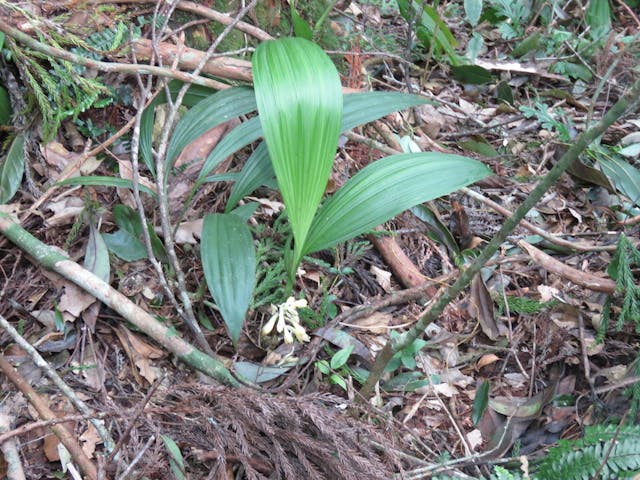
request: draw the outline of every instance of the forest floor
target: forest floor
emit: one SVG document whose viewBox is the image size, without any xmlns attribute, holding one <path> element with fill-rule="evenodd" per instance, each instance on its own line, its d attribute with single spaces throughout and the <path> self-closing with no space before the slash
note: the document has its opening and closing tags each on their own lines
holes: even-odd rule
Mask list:
<svg viewBox="0 0 640 480">
<path fill-rule="evenodd" d="M 544 195 L 471 282 L 413 344 L 396 354 L 371 395 L 361 399 L 361 387 L 383 345 L 409 329 L 481 251 L 582 132 L 600 120 L 638 78 L 640 24 L 637 1 L 531 4 L 506 0 L 442 2 L 418 15 L 409 1 L 299 2 L 264 0 L 253 4 L 231 31 L 222 30 L 241 8 L 234 2 L 158 2 L 0 2 L 0 28 L 2 32 L 0 116 L 4 153 L 0 170 L 0 288 L 0 478 L 413 478 L 610 478 L 640 470 L 640 447 L 623 455 L 612 447 L 623 433 L 640 446 L 638 425 L 640 401 L 640 290 L 638 285 L 640 212 L 640 112 L 631 110 L 603 134 Z M 294 34 L 311 36 L 336 63 L 345 92 L 406 92 L 429 101 L 343 133 L 326 193 L 330 195 L 369 163 L 390 154 L 421 151 L 465 155 L 490 167 L 491 177 L 402 213 L 374 232 L 304 258 L 295 280 L 293 297 L 307 302 L 297 310 L 310 342 L 284 343 L 281 336 L 260 333 L 277 306 L 287 301 L 285 251 L 289 232 L 280 195 L 270 178 L 244 198 L 258 259 L 256 288 L 236 346 L 207 287 L 199 249 L 204 216 L 224 209 L 237 175 L 258 146 L 255 142 L 223 160 L 213 172 L 221 181 L 204 183 L 189 197 L 205 158 L 239 125 L 255 116 L 246 112 L 204 133 L 183 149 L 167 176 L 167 195 L 132 194 L 131 179 L 157 193 L 153 160 L 131 158 L 140 138 L 141 92 L 163 93 L 167 81 L 185 80 L 216 38 L 222 41 L 197 78 L 203 88 L 251 85 L 251 54 L 260 41 Z M 212 355 L 246 386 L 228 387 L 186 364 L 170 338 L 164 344 L 117 308 L 126 302 L 148 313 L 163 329 Z M 26 246 L 32 240 L 10 235 L 13 221 L 45 245 L 56 247 L 123 295 L 110 304 L 91 291 L 87 277 L 53 271 Z M 600 454 L 574 464 L 561 450 L 552 462 L 548 451 L 565 439 L 577 452 L 588 428 L 599 434 Z M 157 106 L 151 111 L 154 150 L 161 149 L 164 124 L 172 112 L 184 117 L 188 109 Z M 151 244 L 145 245 L 139 207 L 144 206 Z"/>
</svg>

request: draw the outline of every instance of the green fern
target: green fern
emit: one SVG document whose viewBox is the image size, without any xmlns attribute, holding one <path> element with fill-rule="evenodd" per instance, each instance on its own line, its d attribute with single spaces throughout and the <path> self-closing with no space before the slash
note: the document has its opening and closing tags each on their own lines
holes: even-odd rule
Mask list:
<svg viewBox="0 0 640 480">
<path fill-rule="evenodd" d="M 54 137 L 63 121 L 69 118 L 77 120 L 79 114 L 91 108 L 100 108 L 112 103 L 115 93 L 103 84 L 100 77 L 94 79 L 84 76 L 86 68 L 27 49 L 23 49 L 13 42 L 9 46 L 14 60 L 18 66 L 31 95 L 28 95 L 28 107 L 39 111 L 42 117 L 42 137 L 46 141 Z M 85 40 L 67 31 L 60 32 L 53 28 L 38 33 L 38 40 L 57 48 L 72 46 L 71 51 L 78 55 L 97 60 L 102 59 L 105 53 L 113 52 L 126 46 L 129 40 L 129 28 L 124 22 L 118 22 L 115 27 L 94 33 Z M 140 26 L 133 28 L 133 37 L 140 36 Z"/>
<path fill-rule="evenodd" d="M 609 275 L 616 280 L 617 285 L 616 292 L 623 295 L 622 307 L 617 322 L 617 329 L 620 331 L 625 324 L 631 322 L 635 324 L 636 333 L 640 333 L 640 286 L 636 284 L 633 272 L 633 268 L 640 265 L 640 253 L 623 233 L 619 238 L 615 255 L 608 269 Z"/>
<path fill-rule="evenodd" d="M 560 440 L 557 446 L 550 449 L 547 455 L 536 468 L 534 478 L 541 480 L 554 479 L 573 480 L 592 479 L 599 472 L 598 479 L 609 479 L 628 478 L 640 471 L 640 426 L 635 425 L 618 427 L 614 425 L 599 425 L 592 427 L 588 427 L 582 439 L 572 441 L 566 440 Z"/>
</svg>

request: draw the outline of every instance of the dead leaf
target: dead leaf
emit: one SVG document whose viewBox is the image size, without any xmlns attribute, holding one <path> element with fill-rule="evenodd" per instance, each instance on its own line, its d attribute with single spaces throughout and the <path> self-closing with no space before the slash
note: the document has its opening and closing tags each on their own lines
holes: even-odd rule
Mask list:
<svg viewBox="0 0 640 480">
<path fill-rule="evenodd" d="M 20 209 L 20 203 L 13 203 L 11 204 L 4 204 L 0 205 L 0 212 L 9 216 L 10 220 L 16 223 L 20 223 L 19 217 Z"/>
<path fill-rule="evenodd" d="M 494 363 L 500 360 L 500 359 L 497 355 L 493 354 L 485 354 L 477 361 L 476 366 L 476 370 L 480 370 L 484 367 Z"/>
<path fill-rule="evenodd" d="M 88 423 L 88 427 L 86 431 L 79 437 L 81 443 L 81 447 L 84 452 L 89 458 L 93 458 L 93 455 L 96 449 L 96 445 L 101 444 L 102 440 L 96 429 L 92 423 Z"/>
<path fill-rule="evenodd" d="M 70 224 L 75 222 L 75 220 L 84 208 L 84 202 L 81 198 L 74 196 L 70 196 L 54 202 L 47 203 L 45 207 L 55 213 L 54 215 L 46 220 L 48 226 L 52 227 Z"/>
<path fill-rule="evenodd" d="M 540 295 L 540 300 L 543 302 L 547 302 L 551 300 L 560 293 L 558 289 L 554 287 L 545 285 L 538 285 L 536 288 Z"/>
<path fill-rule="evenodd" d="M 479 429 L 474 429 L 466 435 L 468 446 L 474 451 L 478 449 L 483 443 L 482 434 Z"/>
<path fill-rule="evenodd" d="M 138 368 L 140 375 L 150 383 L 154 383 L 161 370 L 157 367 L 152 366 L 151 360 L 164 357 L 164 352 L 142 340 L 139 336 L 130 331 L 123 326 L 119 326 L 115 331 L 131 362 Z M 142 383 L 135 372 L 134 370 L 134 375 L 139 383 Z"/>
<path fill-rule="evenodd" d="M 118 169 L 120 177 L 127 180 L 133 180 L 133 171 L 132 167 L 131 162 L 118 158 Z M 157 191 L 155 183 L 151 181 L 145 177 L 139 175 L 139 184 L 144 186 L 155 192 Z"/>
<path fill-rule="evenodd" d="M 263 208 L 263 212 L 267 215 L 272 216 L 278 213 L 284 209 L 284 205 L 282 202 L 261 198 L 252 197 L 248 196 L 247 199 L 253 201 L 258 202 Z"/>
<path fill-rule="evenodd" d="M 83 367 L 78 371 L 84 379 L 85 384 L 93 391 L 97 392 L 102 388 L 103 384 L 100 369 L 101 367 L 97 358 L 91 342 L 88 342 L 85 346 L 81 362 L 72 361 L 72 367 Z"/>
<path fill-rule="evenodd" d="M 82 175 L 89 175 L 98 168 L 101 163 L 96 157 L 87 157 L 83 154 L 68 151 L 61 143 L 55 142 L 51 142 L 42 147 L 43 155 L 47 164 L 53 167 L 57 174 L 52 175 L 49 171 L 49 177 L 54 179 L 59 177 L 66 178 L 70 178 Z"/>
<path fill-rule="evenodd" d="M 375 276 L 378 283 L 383 289 L 387 293 L 391 292 L 391 279 L 392 273 L 372 265 L 370 269 L 371 273 Z"/>
<path fill-rule="evenodd" d="M 493 301 L 486 285 L 480 274 L 476 274 L 471 283 L 471 294 L 469 308 L 469 314 L 479 322 L 483 331 L 491 340 L 495 340 L 499 336 L 500 332 L 495 316 Z"/>
<path fill-rule="evenodd" d="M 179 244 L 197 244 L 198 240 L 201 236 L 202 229 L 203 223 L 203 218 L 193 220 L 180 223 L 179 227 L 176 231 L 174 241 Z"/>
<path fill-rule="evenodd" d="M 65 291 L 61 297 L 58 304 L 58 309 L 62 312 L 68 312 L 72 318 L 72 321 L 79 317 L 81 313 L 96 301 L 95 297 L 87 293 L 72 283 L 69 282 L 65 284 Z"/>
<path fill-rule="evenodd" d="M 44 437 L 43 450 L 48 461 L 52 462 L 56 462 L 60 460 L 60 457 L 58 451 L 58 446 L 60 442 L 57 437 L 53 434 L 49 434 Z"/>
<path fill-rule="evenodd" d="M 393 317 L 391 314 L 380 312 L 375 312 L 368 316 L 354 320 L 351 324 L 341 323 L 341 325 L 360 329 L 367 330 L 374 334 L 383 334 L 388 331 L 388 327 Z"/>
</svg>

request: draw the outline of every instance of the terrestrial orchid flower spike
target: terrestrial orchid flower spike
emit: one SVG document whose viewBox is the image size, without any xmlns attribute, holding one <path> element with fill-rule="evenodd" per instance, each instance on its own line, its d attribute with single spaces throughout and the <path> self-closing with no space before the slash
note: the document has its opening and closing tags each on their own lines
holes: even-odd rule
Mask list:
<svg viewBox="0 0 640 480">
<path fill-rule="evenodd" d="M 306 299 L 297 300 L 293 297 L 289 297 L 286 301 L 278 306 L 272 305 L 271 308 L 272 315 L 268 321 L 264 326 L 262 330 L 263 335 L 269 335 L 275 327 L 277 332 L 283 334 L 285 343 L 290 344 L 294 342 L 294 335 L 299 342 L 307 342 L 311 340 L 305 329 L 300 323 L 299 314 L 297 310 L 308 306 Z"/>
</svg>

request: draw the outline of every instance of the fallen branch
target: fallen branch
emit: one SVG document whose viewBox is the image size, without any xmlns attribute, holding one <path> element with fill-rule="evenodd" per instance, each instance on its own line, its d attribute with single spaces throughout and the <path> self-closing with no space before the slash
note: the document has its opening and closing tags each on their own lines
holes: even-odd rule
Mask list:
<svg viewBox="0 0 640 480">
<path fill-rule="evenodd" d="M 616 282 L 610 279 L 597 276 L 590 273 L 580 271 L 566 265 L 523 240 L 519 240 L 518 245 L 525 251 L 526 251 L 534 262 L 548 271 L 554 273 L 575 284 L 592 290 L 612 294 L 616 292 Z"/>
<path fill-rule="evenodd" d="M 25 396 L 37 411 L 39 416 L 45 420 L 50 420 L 56 417 L 43 399 L 6 359 L 4 355 L 0 354 L 0 370 Z M 62 424 L 56 424 L 49 427 L 68 451 L 73 459 L 88 478 L 95 480 L 98 478 L 96 466 L 91 461 L 84 452 L 76 440 L 74 435 Z"/>
<path fill-rule="evenodd" d="M 213 20 L 224 25 L 228 25 L 234 22 L 234 17 L 226 13 L 222 13 L 194 2 L 186 1 L 179 1 L 176 6 L 177 9 L 195 14 L 208 19 Z M 259 28 L 244 21 L 240 21 L 235 24 L 234 28 L 240 31 L 248 34 L 262 41 L 271 40 L 274 38 Z M 152 4 L 156 2 L 149 0 L 91 0 L 90 3 L 100 5 L 107 3 L 130 4 Z"/>
<path fill-rule="evenodd" d="M 15 223 L 5 214 L 0 214 L 0 232 L 16 245 L 34 258 L 36 262 L 44 267 L 57 273 L 74 283 L 104 303 L 187 364 L 225 384 L 233 386 L 241 386 L 220 360 L 207 355 L 194 347 L 183 339 L 174 331 L 166 327 L 144 310 L 108 284 L 90 272 L 71 260 L 57 249 L 41 242 L 20 226 Z"/>
<path fill-rule="evenodd" d="M 172 78 L 187 83 L 191 83 L 219 90 L 228 88 L 231 86 L 218 81 L 169 68 L 146 65 L 97 61 L 65 50 L 60 48 L 53 47 L 38 41 L 0 19 L 0 31 L 9 37 L 22 44 L 42 54 L 64 60 L 93 69 L 105 72 L 113 72 L 144 75 L 145 74 L 154 75 L 165 78 Z"/>
<path fill-rule="evenodd" d="M 393 236 L 370 235 L 369 239 L 380 253 L 392 272 L 405 288 L 412 288 L 424 284 L 427 279 L 409 258 L 397 242 Z M 429 296 L 434 295 L 437 289 L 433 286 L 424 292 Z M 376 230 L 382 232 L 385 230 L 379 226 Z"/>
<path fill-rule="evenodd" d="M 251 64 L 249 61 L 238 59 L 232 57 L 218 56 L 213 58 L 209 58 L 202 69 L 202 72 L 219 77 L 236 80 L 240 80 L 249 82 L 252 81 L 251 68 Z M 205 55 L 205 52 L 195 49 L 187 47 L 182 47 L 164 42 L 158 44 L 157 53 L 162 59 L 163 64 L 172 65 L 177 64 L 178 68 L 186 70 L 195 70 L 202 59 Z M 155 56 L 151 40 L 145 39 L 139 39 L 133 43 L 133 49 L 136 56 L 139 60 L 149 60 Z"/>
<path fill-rule="evenodd" d="M 3 454 L 6 466 L 6 478 L 9 480 L 25 480 L 26 478 L 22 465 L 17 443 L 15 438 L 7 438 L 7 439 L 0 441 L 0 450 Z M 6 433 L 11 428 L 11 419 L 8 414 L 1 410 L 0 411 L 0 436 Z"/>
<path fill-rule="evenodd" d="M 68 398 L 70 402 L 81 414 L 89 416 L 93 414 L 89 406 L 71 389 L 51 366 L 44 359 L 34 347 L 25 340 L 13 326 L 0 314 L 0 328 L 4 329 L 12 338 L 19 347 L 27 353 L 35 365 L 42 370 L 45 374 L 62 393 Z M 109 453 L 113 448 L 115 443 L 111 437 L 102 420 L 96 419 L 91 419 L 91 422 L 101 438 L 105 446 L 105 448 Z"/>
</svg>

